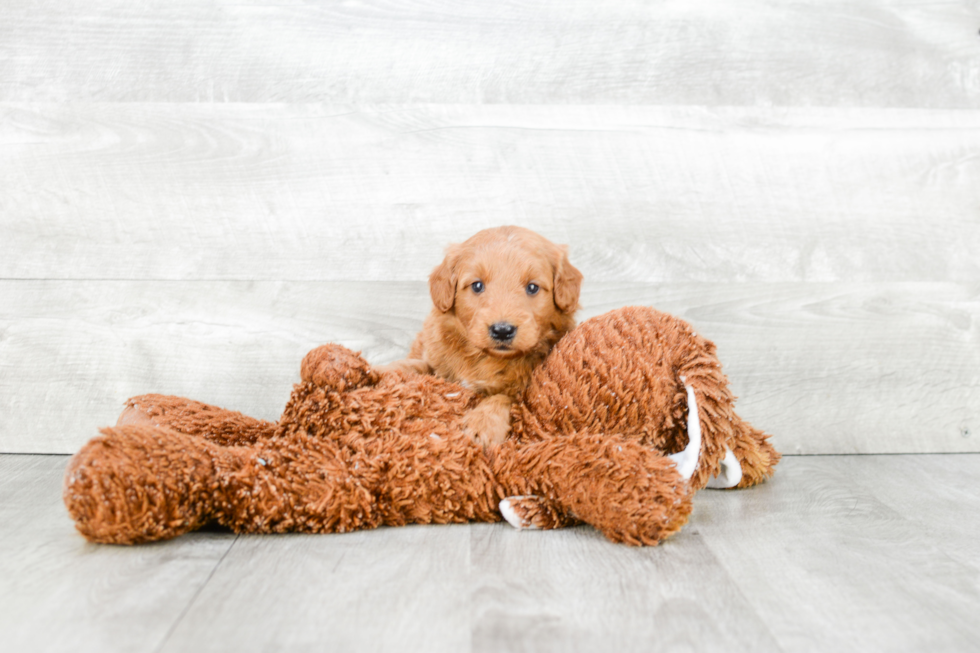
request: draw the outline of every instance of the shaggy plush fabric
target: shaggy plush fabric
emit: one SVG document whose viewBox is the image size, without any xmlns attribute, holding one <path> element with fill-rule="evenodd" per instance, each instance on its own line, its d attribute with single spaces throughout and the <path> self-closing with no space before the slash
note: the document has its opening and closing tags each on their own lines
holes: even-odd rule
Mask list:
<svg viewBox="0 0 980 653">
<path fill-rule="evenodd" d="M 680 529 L 690 514 L 692 494 L 715 475 L 729 450 L 742 466 L 741 488 L 769 477 L 779 457 L 764 434 L 739 418 L 712 343 L 696 335 L 684 321 L 648 308 L 630 307 L 590 319 L 565 336 L 535 373 L 522 399 L 513 406 L 511 436 L 486 452 L 461 431 L 462 417 L 481 399 L 471 391 L 435 377 L 392 372 L 379 376 L 361 356 L 335 344 L 310 351 L 302 363 L 301 377 L 278 424 L 180 398 L 149 394 L 129 400 L 149 420 L 105 429 L 74 456 L 65 474 L 64 501 L 80 532 L 93 542 L 134 543 L 173 537 L 215 522 L 238 532 L 341 532 L 387 525 L 500 520 L 502 509 L 510 522 L 521 527 L 548 529 L 585 521 L 614 541 L 649 546 Z M 688 386 L 695 393 L 702 436 L 699 465 L 690 479 L 682 478 L 669 455 L 687 446 Z"/>
</svg>

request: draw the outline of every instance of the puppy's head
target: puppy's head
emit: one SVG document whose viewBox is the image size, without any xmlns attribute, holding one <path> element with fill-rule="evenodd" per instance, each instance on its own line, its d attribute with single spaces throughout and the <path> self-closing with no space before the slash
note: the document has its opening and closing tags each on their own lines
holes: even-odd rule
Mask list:
<svg viewBox="0 0 980 653">
<path fill-rule="evenodd" d="M 567 247 L 556 245 L 532 231 L 517 227 L 502 227 L 481 231 L 463 243 L 449 247 L 445 260 L 430 275 L 430 292 L 436 308 L 456 321 L 458 329 L 472 346 L 492 356 L 511 358 L 534 352 L 547 351 L 559 337 L 574 326 L 573 314 L 577 309 L 582 275 L 568 260 Z"/>
</svg>

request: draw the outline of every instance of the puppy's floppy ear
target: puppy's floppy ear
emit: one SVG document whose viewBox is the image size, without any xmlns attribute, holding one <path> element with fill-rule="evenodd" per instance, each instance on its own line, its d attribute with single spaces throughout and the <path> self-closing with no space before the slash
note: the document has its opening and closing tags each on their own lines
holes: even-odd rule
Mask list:
<svg viewBox="0 0 980 653">
<path fill-rule="evenodd" d="M 570 263 L 567 254 L 568 248 L 565 244 L 557 247 L 554 277 L 554 302 L 561 311 L 568 314 L 574 313 L 579 307 L 578 303 L 583 276 L 581 272 Z"/>
<path fill-rule="evenodd" d="M 429 280 L 430 293 L 434 306 L 442 312 L 447 312 L 454 306 L 457 278 L 458 278 L 457 267 L 460 257 L 460 246 L 452 245 L 447 248 L 445 257 L 442 263 L 435 268 L 430 275 Z"/>
</svg>

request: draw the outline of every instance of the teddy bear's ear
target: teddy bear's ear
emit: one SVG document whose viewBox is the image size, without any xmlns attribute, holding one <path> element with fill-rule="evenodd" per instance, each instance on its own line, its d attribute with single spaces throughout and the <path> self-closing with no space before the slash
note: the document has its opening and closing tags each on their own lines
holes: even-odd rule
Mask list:
<svg viewBox="0 0 980 653">
<path fill-rule="evenodd" d="M 455 300 L 456 286 L 458 278 L 457 266 L 460 258 L 460 245 L 451 245 L 447 249 L 443 262 L 434 269 L 429 278 L 430 293 L 434 306 L 442 312 L 447 312 L 454 306 Z"/>
<path fill-rule="evenodd" d="M 554 302 L 561 311 L 568 314 L 574 313 L 579 307 L 579 298 L 581 285 L 583 278 L 582 273 L 570 263 L 567 254 L 569 248 L 565 245 L 560 245 L 556 251 L 556 260 L 554 266 Z"/>
</svg>

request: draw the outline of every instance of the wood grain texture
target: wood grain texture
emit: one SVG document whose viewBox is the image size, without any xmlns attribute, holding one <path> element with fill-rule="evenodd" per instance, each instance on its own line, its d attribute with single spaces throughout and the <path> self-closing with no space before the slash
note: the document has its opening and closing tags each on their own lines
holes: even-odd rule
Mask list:
<svg viewBox="0 0 980 653">
<path fill-rule="evenodd" d="M 77 651 L 151 651 L 159 646 L 234 541 L 236 536 L 201 532 L 172 542 L 136 547 L 88 545 L 76 532 L 61 502 L 61 481 L 67 458 L 59 456 L 0 456 L 0 637 L 4 650 L 23 653 Z"/>
<path fill-rule="evenodd" d="M 978 497 L 976 489 L 958 490 L 976 476 L 980 456 L 912 456 L 901 465 L 886 457 L 802 457 L 785 459 L 771 482 L 744 492 L 702 493 L 697 496 L 693 524 L 715 556 L 739 586 L 747 603 L 758 613 L 783 650 L 810 651 L 846 650 L 875 651 L 965 651 L 980 646 L 980 624 L 975 617 L 980 609 L 980 547 L 957 534 Z M 947 536 L 968 548 L 947 548 Z M 924 503 L 916 495 L 923 492 L 933 500 Z"/>
<path fill-rule="evenodd" d="M 546 537 L 551 531 L 531 532 L 486 525 L 473 526 L 472 580 L 473 646 L 474 652 L 519 651 L 776 651 L 779 646 L 697 534 L 685 531 L 657 547 L 642 549 L 614 547 L 592 528 L 582 527 L 561 531 L 560 539 Z"/>
<path fill-rule="evenodd" d="M 0 278 L 149 279 L 424 280 L 446 247 L 486 227 L 516 222 L 570 246 L 573 260 L 591 281 L 687 282 L 886 281 L 975 281 L 980 279 L 980 156 L 980 112 L 830 108 L 579 107 L 557 106 L 400 106 L 97 104 L 32 104 L 0 106 Z"/>
<path fill-rule="evenodd" d="M 980 67 L 976 55 L 980 6 L 970 0 L 940 4 L 891 0 L 772 3 L 761 0 L 674 2 L 551 0 L 533 3 L 429 0 L 341 2 L 184 1 L 148 3 L 7 0 L 0 9 L 0 100 L 28 101 L 201 102 L 352 102 L 696 104 L 701 105 L 783 105 L 970 108 L 980 107 Z"/>
<path fill-rule="evenodd" d="M 976 570 L 980 567 L 980 521 L 972 517 L 980 512 L 980 463 L 977 456 L 934 455 L 930 456 L 905 456 L 883 457 L 875 460 L 876 474 L 870 475 L 858 473 L 860 486 L 879 501 L 907 517 L 917 529 L 924 533 L 941 533 L 934 543 L 942 554 Z M 845 469 L 862 469 L 859 465 L 852 464 Z M 975 573 L 971 577 L 980 584 L 980 576 Z"/>
<path fill-rule="evenodd" d="M 310 349 L 325 342 L 338 342 L 363 353 L 372 362 L 382 363 L 404 356 L 431 304 L 425 283 L 363 283 L 184 281 L 1 281 L 0 286 L 0 451 L 66 453 L 76 451 L 102 425 L 114 423 L 126 397 L 148 392 L 184 395 L 267 419 L 277 419 L 298 376 L 300 358 Z M 580 320 L 629 304 L 650 305 L 682 317 L 719 345 L 719 354 L 739 401 L 738 412 L 773 435 L 777 448 L 788 453 L 850 453 L 980 451 L 980 288 L 975 284 L 614 284 L 585 283 Z"/>
<path fill-rule="evenodd" d="M 467 596 L 470 581 L 469 526 L 418 526 L 334 535 L 242 536 L 161 649 L 161 653 L 189 651 L 358 651 L 453 652 L 469 650 L 471 624 Z"/>
<path fill-rule="evenodd" d="M 644 651 L 713 650 L 784 652 L 843 650 L 906 652 L 975 650 L 980 644 L 980 531 L 971 516 L 980 506 L 980 454 L 786 457 L 770 482 L 746 491 L 701 491 L 686 529 L 657 548 L 637 549 L 612 544 L 588 527 L 542 532 L 518 532 L 503 524 L 406 527 L 337 535 L 242 536 L 202 533 L 160 544 L 123 547 L 84 544 L 61 506 L 59 489 L 66 457 L 0 455 L 0 640 L 19 653 L 72 650 L 81 653 L 197 651 L 566 651 L 589 650 Z"/>
</svg>

